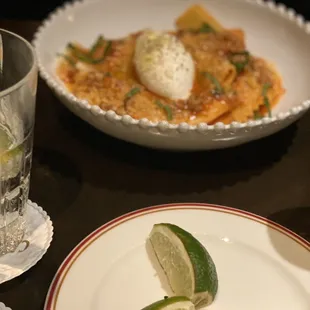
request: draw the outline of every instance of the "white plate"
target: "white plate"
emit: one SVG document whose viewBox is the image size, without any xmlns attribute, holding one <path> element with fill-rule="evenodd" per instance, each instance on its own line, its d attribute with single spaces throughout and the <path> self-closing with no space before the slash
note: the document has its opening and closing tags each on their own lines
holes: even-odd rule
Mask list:
<svg viewBox="0 0 310 310">
<path fill-rule="evenodd" d="M 68 42 L 76 40 L 89 46 L 100 32 L 111 38 L 123 36 L 143 28 L 150 27 L 157 29 L 173 29 L 175 19 L 189 6 L 200 1 L 190 0 L 95 0 L 93 1 L 81 1 L 59 8 L 46 19 L 35 35 L 34 45 L 38 56 L 40 73 L 43 78 L 63 103 L 74 113 L 98 129 L 115 137 L 141 145 L 157 148 L 180 150 L 195 150 L 224 148 L 240 144 L 272 134 L 287 126 L 302 116 L 309 107 L 310 90 L 309 86 L 310 74 L 310 59 L 309 55 L 310 45 L 310 27 L 303 18 L 281 4 L 277 5 L 272 2 L 265 3 L 260 0 L 208 0 L 202 1 L 217 19 L 227 27 L 240 27 L 245 30 L 248 49 L 255 54 L 269 60 L 275 64 L 282 75 L 286 91 L 285 95 L 273 111 L 273 117 L 245 123 L 234 123 L 227 125 L 220 123 L 212 126 L 202 123 L 196 126 L 191 126 L 186 123 L 178 125 L 171 125 L 166 122 L 152 123 L 146 119 L 136 120 L 127 115 L 123 116 L 116 115 L 113 111 L 103 111 L 97 106 L 90 106 L 86 100 L 79 100 L 67 91 L 55 74 L 54 66 L 56 53 L 62 51 Z"/>
<path fill-rule="evenodd" d="M 219 290 L 215 302 L 207 309 L 214 310 L 310 310 L 310 243 L 287 229 L 266 219 L 244 211 L 220 206 L 201 204 L 173 204 L 153 207 L 136 211 L 122 216 L 100 227 L 81 242 L 66 259 L 57 273 L 50 287 L 46 301 L 45 310 L 66 310 L 70 309 L 97 310 L 109 309 L 118 310 L 137 310 L 167 295 L 160 282 L 146 250 L 146 239 L 154 223 L 167 222 L 177 224 L 194 234 L 208 249 L 216 264 L 219 278 Z"/>
</svg>

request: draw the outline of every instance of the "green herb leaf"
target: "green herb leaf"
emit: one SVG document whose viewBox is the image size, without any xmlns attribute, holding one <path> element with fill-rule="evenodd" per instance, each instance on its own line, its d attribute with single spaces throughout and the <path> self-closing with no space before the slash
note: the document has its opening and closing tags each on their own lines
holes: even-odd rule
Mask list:
<svg viewBox="0 0 310 310">
<path fill-rule="evenodd" d="M 215 93 L 219 95 L 224 93 L 224 90 L 217 79 L 215 79 L 217 78 L 210 73 L 208 72 L 203 72 L 202 74 L 211 81 L 211 84 L 212 82 L 215 88 L 215 90 L 214 88 Z"/>
<path fill-rule="evenodd" d="M 272 86 L 268 83 L 267 83 L 263 85 L 262 92 L 263 99 L 265 107 L 267 108 L 269 118 L 270 117 L 272 117 L 271 108 L 269 100 L 267 96 L 267 93 L 268 91 L 271 87 Z"/>
<path fill-rule="evenodd" d="M 103 56 L 98 59 L 93 59 L 93 62 L 91 63 L 96 64 L 103 62 L 107 56 L 107 55 L 111 48 L 112 44 L 112 42 L 111 41 L 107 41 L 106 46 L 104 51 Z"/>
<path fill-rule="evenodd" d="M 93 64 L 97 64 L 103 62 L 107 55 L 111 47 L 112 42 L 111 41 L 107 41 L 105 49 L 103 56 L 98 59 L 93 59 L 90 55 L 86 55 L 78 50 L 73 44 L 69 43 L 67 46 L 67 48 L 72 49 L 70 50 L 74 53 L 72 54 L 81 61 L 86 63 Z"/>
<path fill-rule="evenodd" d="M 269 89 L 271 88 L 271 84 L 267 83 L 266 82 L 263 86 L 262 92 L 262 96 L 266 96 Z"/>
<path fill-rule="evenodd" d="M 92 57 L 91 59 L 88 55 L 86 55 L 83 53 L 78 49 L 71 43 L 70 42 L 67 46 L 67 48 L 71 50 L 74 56 L 81 61 L 86 63 L 90 63 L 91 65 L 92 61 Z"/>
<path fill-rule="evenodd" d="M 97 49 L 103 45 L 104 41 L 104 39 L 102 35 L 100 35 L 92 46 L 90 50 L 90 53 L 89 53 L 91 57 L 93 56 Z"/>
<path fill-rule="evenodd" d="M 247 51 L 243 51 L 241 52 L 231 53 L 229 56 L 229 60 L 235 67 L 238 74 L 239 74 L 244 71 L 245 68 L 248 64 L 250 60 L 250 53 Z"/>
<path fill-rule="evenodd" d="M 134 87 L 136 88 L 132 88 L 125 96 L 125 102 L 126 102 L 141 91 L 140 90 L 138 87 Z"/>
<path fill-rule="evenodd" d="M 263 118 L 263 115 L 258 111 L 254 111 L 254 119 L 257 119 L 255 120 Z"/>
<path fill-rule="evenodd" d="M 170 106 L 162 104 L 159 100 L 155 100 L 155 103 L 157 106 L 165 111 L 167 115 L 167 118 L 169 121 L 173 119 L 172 111 L 170 107 Z"/>
<path fill-rule="evenodd" d="M 198 29 L 198 33 L 208 33 L 215 32 L 215 31 L 209 24 L 205 23 L 203 23 L 201 27 Z"/>
<path fill-rule="evenodd" d="M 74 67 L 75 67 L 75 63 L 73 59 L 69 56 L 64 54 L 58 53 L 57 56 L 64 58 L 68 63 Z"/>
</svg>

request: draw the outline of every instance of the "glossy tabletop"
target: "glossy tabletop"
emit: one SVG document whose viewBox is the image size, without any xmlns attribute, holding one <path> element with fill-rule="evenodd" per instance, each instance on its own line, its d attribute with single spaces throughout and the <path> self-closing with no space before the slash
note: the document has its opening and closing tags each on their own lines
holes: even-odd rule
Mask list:
<svg viewBox="0 0 310 310">
<path fill-rule="evenodd" d="M 277 221 L 310 240 L 310 113 L 306 114 L 301 120 L 288 128 L 270 137 L 239 147 L 218 151 L 194 153 L 170 153 L 146 149 L 114 139 L 96 130 L 69 112 L 56 98 L 41 79 L 38 88 L 33 164 L 31 183 L 30 199 L 36 202 L 46 210 L 53 220 L 55 232 L 54 239 L 48 252 L 36 266 L 21 276 L 0 286 L 0 300 L 15 310 L 31 309 L 36 310 L 42 309 L 48 288 L 57 269 L 66 256 L 79 241 L 102 224 L 126 212 L 152 205 L 176 202 L 205 202 L 226 205 L 250 211 Z M 0 27 L 13 31 L 30 40 L 40 22 L 22 21 L 0 21 Z"/>
</svg>

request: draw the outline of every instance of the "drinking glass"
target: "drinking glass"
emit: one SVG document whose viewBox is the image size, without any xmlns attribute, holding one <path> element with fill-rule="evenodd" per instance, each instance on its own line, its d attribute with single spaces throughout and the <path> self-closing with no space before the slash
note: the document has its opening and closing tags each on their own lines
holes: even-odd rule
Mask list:
<svg viewBox="0 0 310 310">
<path fill-rule="evenodd" d="M 32 150 L 33 132 L 35 116 L 35 106 L 37 83 L 37 66 L 35 54 L 31 44 L 21 37 L 11 32 L 0 29 L 0 33 L 2 40 L 2 52 L 0 49 L 0 63 L 2 63 L 0 73 L 0 255 L 15 251 L 23 239 L 25 231 L 25 225 L 26 204 L 28 197 L 31 165 L 32 159 Z"/>
</svg>

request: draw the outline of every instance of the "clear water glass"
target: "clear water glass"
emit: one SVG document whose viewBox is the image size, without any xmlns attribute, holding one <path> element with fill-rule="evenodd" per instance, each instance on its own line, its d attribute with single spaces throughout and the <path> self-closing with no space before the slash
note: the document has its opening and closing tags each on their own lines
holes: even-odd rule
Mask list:
<svg viewBox="0 0 310 310">
<path fill-rule="evenodd" d="M 20 243 L 23 241 L 26 225 L 25 220 L 26 204 L 28 197 L 31 165 L 32 159 L 32 150 L 33 132 L 35 116 L 35 105 L 37 85 L 37 66 L 35 54 L 31 44 L 21 37 L 13 33 L 0 29 L 0 33 L 2 40 L 2 73 L 0 70 L 0 255 L 15 251 Z"/>
</svg>

